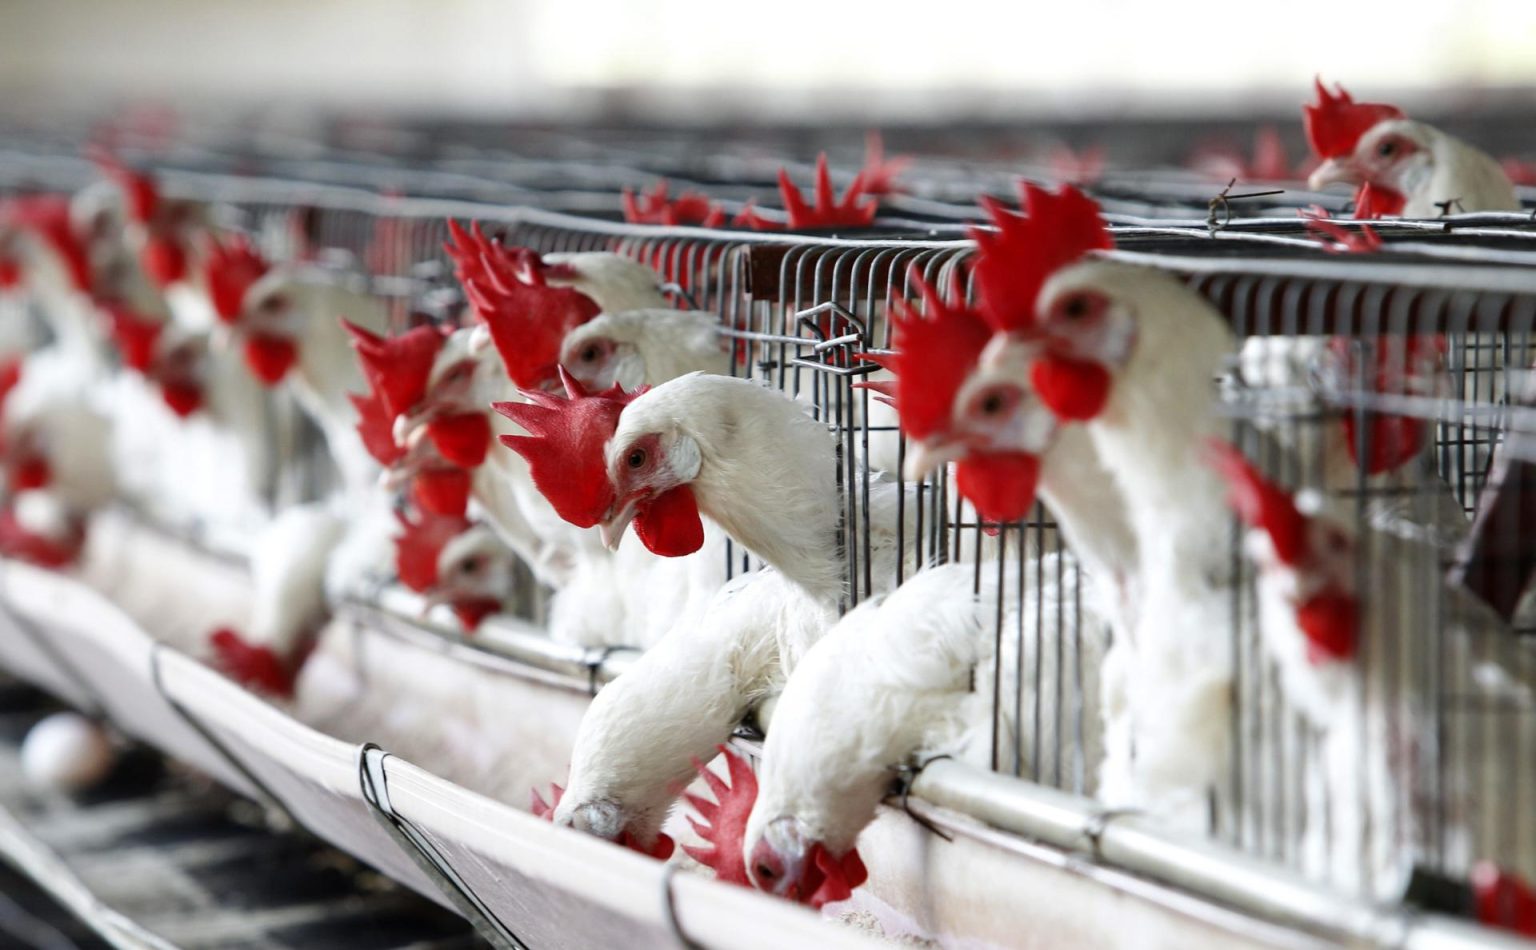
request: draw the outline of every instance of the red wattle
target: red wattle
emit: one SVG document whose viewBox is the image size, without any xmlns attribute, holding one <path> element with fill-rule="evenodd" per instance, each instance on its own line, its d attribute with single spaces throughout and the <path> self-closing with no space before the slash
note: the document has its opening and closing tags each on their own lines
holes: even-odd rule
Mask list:
<svg viewBox="0 0 1536 950">
<path fill-rule="evenodd" d="M 203 394 L 200 387 L 192 384 L 162 384 L 161 393 L 164 402 L 179 418 L 186 418 L 200 409 L 203 403 Z"/>
<path fill-rule="evenodd" d="M 490 422 L 484 413 L 475 412 L 451 415 L 434 420 L 428 425 L 428 434 L 441 455 L 450 463 L 468 469 L 476 468 L 484 462 L 490 443 L 492 432 Z"/>
<path fill-rule="evenodd" d="M 453 466 L 423 470 L 413 478 L 413 493 L 416 500 L 425 510 L 433 514 L 451 517 L 462 517 L 465 513 L 471 486 L 470 472 Z"/>
<path fill-rule="evenodd" d="M 1309 662 L 1317 665 L 1327 662 L 1348 660 L 1355 655 L 1359 636 L 1359 607 L 1355 598 L 1344 594 L 1327 592 L 1314 596 L 1297 608 L 1297 623 L 1307 639 L 1307 651 Z"/>
<path fill-rule="evenodd" d="M 1362 461 L 1359 457 L 1355 414 L 1346 414 L 1342 419 L 1348 449 L 1355 463 L 1362 466 L 1368 475 L 1377 475 L 1393 471 L 1415 458 L 1423 448 L 1428 438 L 1429 423 L 1425 420 L 1402 416 L 1373 413 L 1366 415 L 1369 432 L 1368 457 Z"/>
<path fill-rule="evenodd" d="M 252 644 L 234 630 L 221 627 L 210 635 L 209 642 L 214 654 L 215 665 L 239 684 L 254 691 L 284 698 L 293 697 L 295 674 L 268 646 Z"/>
<path fill-rule="evenodd" d="M 1000 453 L 971 456 L 956 464 L 956 485 L 961 494 L 975 507 L 984 522 L 1010 522 L 1019 520 L 1027 515 L 1035 500 L 1040 466 L 1038 457 L 1024 453 Z"/>
<path fill-rule="evenodd" d="M 491 598 L 477 598 L 473 599 L 455 601 L 450 606 L 452 611 L 468 633 L 472 633 L 476 630 L 485 617 L 501 611 L 501 604 L 498 600 Z"/>
<path fill-rule="evenodd" d="M 619 838 L 618 843 L 627 848 L 638 853 L 664 861 L 670 858 L 675 848 L 675 843 L 673 839 L 664 833 L 658 833 L 656 840 L 649 849 L 641 845 L 627 829 Z"/>
<path fill-rule="evenodd" d="M 245 343 L 244 354 L 247 365 L 259 382 L 267 386 L 274 386 L 284 378 L 298 359 L 298 350 L 293 341 L 281 337 L 265 335 L 254 335 Z"/>
<path fill-rule="evenodd" d="M 694 494 L 688 485 L 680 485 L 639 506 L 633 523 L 637 535 L 649 551 L 660 556 L 671 557 L 684 556 L 698 551 L 703 546 L 704 534 L 702 521 Z"/>
<path fill-rule="evenodd" d="M 188 264 L 185 250 L 175 240 L 159 237 L 152 237 L 146 242 L 141 255 L 141 262 L 146 273 L 158 287 L 164 288 L 185 278 Z"/>
<path fill-rule="evenodd" d="M 1401 216 L 1408 200 L 1404 194 L 1395 190 L 1367 182 L 1360 185 L 1355 194 L 1354 218 L 1364 220 L 1372 220 L 1387 216 Z"/>
<path fill-rule="evenodd" d="M 1536 936 L 1536 890 L 1513 871 L 1507 871 L 1488 861 L 1479 861 L 1473 868 L 1470 878 L 1475 902 L 1477 919 L 1482 923 L 1529 936 Z"/>
<path fill-rule="evenodd" d="M 1036 360 L 1031 371 L 1031 382 L 1042 401 L 1061 419 L 1067 421 L 1085 421 L 1095 418 L 1104 408 L 1110 392 L 1112 380 L 1108 370 L 1099 364 L 1054 356 L 1047 356 Z"/>
<path fill-rule="evenodd" d="M 853 889 L 867 880 L 868 872 L 856 849 L 852 849 L 841 858 L 833 858 L 823 845 L 818 842 L 813 847 L 813 869 L 807 874 L 806 887 L 810 892 L 804 901 L 818 910 L 828 903 L 834 903 L 848 899 Z"/>
<path fill-rule="evenodd" d="M 9 488 L 14 492 L 44 488 L 52 482 L 51 466 L 47 460 L 39 456 L 29 456 L 18 463 L 11 471 L 9 481 Z"/>
</svg>

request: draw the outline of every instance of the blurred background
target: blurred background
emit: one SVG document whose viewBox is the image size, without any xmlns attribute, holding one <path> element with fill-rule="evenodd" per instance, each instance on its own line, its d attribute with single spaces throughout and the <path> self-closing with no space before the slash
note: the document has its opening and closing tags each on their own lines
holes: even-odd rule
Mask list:
<svg viewBox="0 0 1536 950">
<path fill-rule="evenodd" d="M 393 117 L 428 114 L 511 120 L 570 121 L 931 123 L 1176 115 L 1293 115 L 1315 72 L 1344 82 L 1359 94 L 1438 112 L 1536 104 L 1536 4 L 1525 0 L 1465 0 L 1437 3 L 1319 0 L 1258 4 L 1203 0 L 1100 0 L 1045 4 L 952 0 L 942 3 L 830 3 L 820 0 L 725 3 L 714 0 L 283 0 L 135 0 L 125 3 L 7 0 L 0 8 L 0 100 L 8 111 L 156 104 L 199 110 L 341 109 Z"/>
</svg>

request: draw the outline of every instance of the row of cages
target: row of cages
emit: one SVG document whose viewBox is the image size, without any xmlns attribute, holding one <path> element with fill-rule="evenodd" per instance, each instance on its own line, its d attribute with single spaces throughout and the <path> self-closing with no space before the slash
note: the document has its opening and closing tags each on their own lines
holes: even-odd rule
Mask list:
<svg viewBox="0 0 1536 950">
<path fill-rule="evenodd" d="M 1536 311 L 1536 260 L 1514 260 L 1536 237 L 1536 228 L 1508 217 L 1442 228 L 1385 226 L 1386 253 L 1369 263 L 1323 254 L 1288 220 L 1228 218 L 1219 229 L 1184 220 L 1193 203 L 1177 205 L 1169 225 L 1122 227 L 1124 256 L 1177 274 L 1227 316 L 1242 346 L 1216 385 L 1233 440 L 1283 485 L 1316 489 L 1353 516 L 1357 537 L 1370 537 L 1383 509 L 1425 532 L 1426 544 L 1380 544 L 1359 553 L 1359 589 L 1391 618 L 1391 635 L 1363 643 L 1341 722 L 1320 722 L 1288 701 L 1281 668 L 1265 643 L 1264 621 L 1240 525 L 1233 519 L 1231 551 L 1234 680 L 1226 728 L 1232 748 L 1230 776 L 1210 788 L 1207 833 L 1242 850 L 1369 897 L 1401 896 L 1402 880 L 1384 880 L 1398 866 L 1461 879 L 1482 859 L 1536 878 L 1536 702 L 1526 675 L 1531 617 L 1501 596 L 1502 635 L 1469 637 L 1447 575 L 1475 561 L 1479 540 L 1506 544 L 1510 532 L 1475 532 L 1473 517 L 1496 503 L 1519 520 L 1521 477 L 1489 477 L 1536 426 L 1525 409 Z M 873 550 L 871 486 L 899 479 L 906 448 L 895 421 L 862 384 L 876 368 L 859 355 L 890 348 L 889 302 L 916 298 L 915 276 L 940 287 L 957 274 L 966 288 L 973 244 L 962 235 L 923 231 L 843 238 L 638 226 L 605 219 L 440 197 L 356 194 L 277 180 L 233 196 L 221 176 L 167 175 L 170 191 L 221 205 L 221 219 L 261 239 L 275 259 L 295 228 L 390 302 L 397 331 L 425 322 L 456 321 L 463 306 L 444 248 L 448 219 L 477 220 L 503 241 L 545 253 L 607 249 L 655 267 L 677 306 L 716 314 L 732 372 L 799 398 L 839 438 L 840 546 L 845 560 L 845 610 L 885 588 Z M 1031 609 L 997 614 L 994 635 L 999 657 L 993 695 L 992 768 L 1068 792 L 1094 797 L 1105 749 L 1103 665 L 1114 634 L 1092 611 L 1087 582 L 1044 505 L 1019 523 L 987 524 L 959 497 L 943 470 L 898 495 L 897 565 L 960 561 L 1012 588 Z M 1341 484 L 1322 471 L 1298 468 L 1276 446 L 1315 442 L 1326 427 L 1387 410 L 1428 423 L 1433 442 L 1414 462 L 1388 475 Z M 1443 338 L 1446 386 L 1431 397 L 1383 401 L 1362 379 L 1326 378 L 1317 341 L 1342 338 L 1368 366 L 1377 350 L 1423 334 Z M 317 433 L 286 447 L 287 498 L 317 497 L 328 482 Z M 542 623 L 549 595 L 525 575 L 518 615 Z M 727 546 L 728 573 L 759 566 L 741 548 Z M 1138 199 L 1123 185 L 1121 198 L 1144 209 L 1158 206 L 1158 192 Z M 1342 735 L 1360 752 L 1344 762 Z"/>
</svg>

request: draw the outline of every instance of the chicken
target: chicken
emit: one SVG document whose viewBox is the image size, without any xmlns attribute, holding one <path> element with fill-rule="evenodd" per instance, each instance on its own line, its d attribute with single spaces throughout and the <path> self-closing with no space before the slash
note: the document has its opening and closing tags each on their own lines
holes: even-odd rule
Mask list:
<svg viewBox="0 0 1536 950">
<path fill-rule="evenodd" d="M 1440 856 L 1465 874 L 1477 859 L 1496 856 L 1529 876 L 1536 867 L 1529 843 L 1511 835 L 1505 817 L 1536 807 L 1530 789 L 1531 763 L 1510 761 L 1502 744 L 1481 742 L 1473 737 L 1493 727 L 1488 720 L 1532 703 L 1536 663 L 1522 648 L 1508 649 L 1510 630 L 1485 605 L 1441 580 L 1440 551 L 1433 531 L 1397 522 L 1359 534 L 1359 516 L 1313 491 L 1288 492 L 1267 479 L 1235 449 L 1220 442 L 1210 448 L 1210 461 L 1230 485 L 1230 503 L 1250 529 L 1244 546 L 1255 565 L 1261 642 L 1276 666 L 1283 695 L 1319 736 L 1295 767 L 1306 776 L 1307 817 L 1300 850 L 1309 870 L 1366 897 L 1381 899 L 1399 895 L 1414 862 L 1431 857 L 1431 835 L 1443 835 Z M 1413 726 L 1432 714 L 1444 718 L 1439 739 Z M 1444 696 L 1460 697 L 1454 708 L 1440 708 Z M 1434 771 L 1430 783 L 1420 773 Z"/>
<path fill-rule="evenodd" d="M 564 518 L 581 526 L 600 525 L 610 546 L 619 542 L 629 524 L 651 551 L 668 557 L 692 553 L 703 544 L 706 517 L 771 568 L 738 578 L 714 595 L 696 622 L 678 624 L 592 702 L 573 750 L 570 784 L 554 814 L 554 820 L 616 840 L 627 832 L 643 849 L 651 847 L 678 789 L 692 773 L 690 759 L 709 755 L 754 703 L 774 690 L 803 653 L 835 620 L 844 595 L 844 566 L 838 540 L 825 526 L 837 523 L 836 447 L 828 432 L 793 400 L 750 381 L 692 373 L 635 396 L 615 393 L 545 403 L 559 417 L 534 418 L 533 435 L 507 441 L 529 460 L 533 479 Z M 872 574 L 882 584 L 895 575 L 895 484 L 871 484 Z M 528 406 L 501 407 L 525 418 Z"/>
<path fill-rule="evenodd" d="M 209 235 L 205 208 L 191 201 L 166 198 L 153 174 L 133 169 L 105 150 L 96 150 L 92 156 L 99 168 L 121 193 L 121 202 L 126 215 L 124 237 L 133 266 L 124 269 L 124 280 L 131 281 L 136 288 L 163 296 L 172 319 L 185 330 L 206 331 L 214 325 L 214 313 L 205 289 L 197 285 L 203 264 L 199 259 Z M 143 300 L 129 297 L 142 308 Z"/>
<path fill-rule="evenodd" d="M 378 467 L 353 433 L 354 413 L 347 392 L 361 388 L 362 376 L 341 323 L 342 319 L 376 333 L 387 327 L 388 315 L 385 302 L 333 274 L 323 274 L 312 268 L 279 265 L 248 286 L 238 313 L 229 325 L 239 338 L 246 365 L 258 381 L 271 388 L 286 380 L 299 406 L 320 427 L 347 494 L 367 495 L 376 477 Z"/>
<path fill-rule="evenodd" d="M 756 782 L 757 794 L 734 858 L 745 861 L 746 879 L 758 888 L 817 906 L 844 899 L 863 879 L 855 845 L 858 835 L 874 818 L 878 804 L 890 791 L 898 767 L 937 754 L 961 754 L 986 767 L 990 752 L 991 678 L 978 669 L 991 663 L 994 644 L 991 621 L 974 591 L 974 567 L 950 565 L 921 571 L 885 597 L 865 601 L 839 621 L 797 664 L 774 708 Z"/>
<path fill-rule="evenodd" d="M 512 554 L 488 528 L 460 517 L 425 515 L 414 518 L 397 513 L 402 530 L 395 540 L 397 573 L 402 583 L 424 596 L 424 610 L 445 605 L 468 631 L 474 631 L 485 617 L 502 610 L 513 588 L 515 564 Z"/>
<path fill-rule="evenodd" d="M 1521 207 L 1508 176 L 1496 159 L 1426 124 L 1408 119 L 1400 109 L 1388 104 L 1358 103 L 1341 87 L 1331 95 L 1318 78 L 1316 83 L 1317 103 L 1302 107 L 1307 140 L 1322 163 L 1309 177 L 1308 186 L 1316 190 L 1337 183 L 1360 186 L 1356 199 L 1358 217 L 1367 185 L 1374 213 L 1416 218 L 1431 218 L 1452 212 L 1517 211 Z"/>
<path fill-rule="evenodd" d="M 88 385 L 93 372 L 67 348 L 52 346 L 31 354 L 23 364 L 11 363 L 0 377 L 0 427 L 4 444 L 5 503 L 0 512 L 0 552 L 58 569 L 73 563 L 83 548 L 90 514 L 110 501 L 116 493 L 115 469 L 108 452 L 113 427 Z"/>
<path fill-rule="evenodd" d="M 1134 677 L 1127 685 L 1135 761 L 1106 758 L 1099 793 L 1112 804 L 1146 806 L 1189 830 L 1210 830 L 1210 795 L 1225 787 L 1229 774 L 1234 572 L 1226 541 L 1229 530 L 1215 475 L 1197 461 L 1200 445 L 1222 424 L 1214 411 L 1216 374 L 1235 345 L 1226 322 L 1206 301 L 1170 275 L 1087 256 L 1113 244 L 1093 202 L 1069 187 L 1056 196 L 1027 184 L 1024 188 L 1025 217 L 988 204 L 997 232 L 976 232 L 981 251 L 976 267 L 984 314 L 1001 335 L 989 343 L 981 364 L 1027 378 L 1042 400 L 1063 422 L 1084 422 L 1100 459 L 1118 483 L 1137 548 L 1137 594 L 1131 637 L 1135 652 Z M 1225 808 L 1216 809 L 1218 821 L 1232 821 Z"/>
<path fill-rule="evenodd" d="M 329 558 L 346 529 L 345 519 L 326 502 L 292 506 L 281 512 L 257 538 L 250 555 L 254 611 L 244 633 L 223 627 L 210 633 L 209 642 L 216 664 L 239 683 L 280 698 L 292 697 L 296 676 L 329 614 L 323 580 Z"/>
<path fill-rule="evenodd" d="M 0 231 L 4 231 L 10 260 L 51 332 L 55 344 L 98 375 L 105 371 L 106 330 L 93 302 L 97 272 L 113 255 L 109 236 L 117 225 L 109 207 L 101 207 L 84 192 L 73 201 L 61 195 L 38 195 L 7 199 L 0 208 Z"/>
<path fill-rule="evenodd" d="M 424 397 L 405 416 L 403 432 L 423 425 L 434 440 L 442 442 L 441 428 L 455 419 L 462 426 L 494 400 L 508 404 L 524 399 L 518 388 L 548 387 L 564 350 L 576 372 L 590 378 L 619 373 L 639 384 L 654 384 L 701 365 L 725 368 L 725 358 L 715 337 L 713 316 L 670 310 L 645 310 L 597 316 L 596 305 L 574 291 L 523 280 L 520 271 L 526 252 L 497 248 L 476 228 L 467 231 L 451 223 L 454 243 L 447 245 L 484 328 L 455 332 L 434 364 Z M 591 646 L 650 645 L 705 594 L 724 583 L 722 541 L 717 539 L 686 564 L 657 562 L 632 542 L 610 554 L 591 531 L 575 529 L 558 516 L 536 488 L 523 459 L 497 443 L 483 467 L 475 469 L 474 496 L 494 524 L 543 579 L 559 587 L 550 607 L 549 632 L 554 639 Z M 501 414 L 492 417 L 497 434 L 516 438 L 523 430 Z M 511 416 L 526 423 L 537 408 L 524 408 Z M 581 386 L 567 381 L 567 393 L 573 397 Z M 603 354 L 581 359 L 587 348 Z M 473 362 L 464 362 L 466 352 L 476 354 Z"/>
<path fill-rule="evenodd" d="M 121 374 L 110 383 L 114 408 L 113 451 L 122 472 L 121 487 L 125 493 L 169 520 L 251 526 L 264 522 L 275 475 L 271 446 L 273 435 L 266 396 L 259 384 L 239 365 L 240 355 L 214 343 L 209 332 L 187 331 L 173 323 L 156 325 L 142 374 Z M 159 394 L 147 392 L 146 382 Z"/>
<path fill-rule="evenodd" d="M 605 312 L 568 332 L 561 343 L 560 364 L 589 391 L 601 391 L 616 385 L 629 392 L 643 385 L 655 385 L 692 372 L 728 375 L 730 359 L 718 336 L 719 318 L 703 311 L 636 310 L 619 313 Z"/>
</svg>

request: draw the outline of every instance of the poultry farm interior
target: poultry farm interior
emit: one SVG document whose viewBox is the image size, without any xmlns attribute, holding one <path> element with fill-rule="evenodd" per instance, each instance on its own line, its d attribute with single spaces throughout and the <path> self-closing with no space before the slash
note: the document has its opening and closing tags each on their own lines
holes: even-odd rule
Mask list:
<svg viewBox="0 0 1536 950">
<path fill-rule="evenodd" d="M 453 910 L 493 947 L 1113 944 L 1498 946 L 1536 935 L 1536 662 L 1530 651 L 1536 309 L 1536 180 L 1503 115 L 1422 122 L 1319 82 L 1294 122 L 1245 129 L 1198 121 L 1060 129 L 716 130 L 631 126 L 325 125 L 292 139 L 214 120 L 165 130 L 12 121 L 0 156 L 5 498 L 0 514 L 0 667 L 88 717 L 44 719 L 20 744 L 20 767 L 48 788 L 83 790 L 112 779 L 129 746 L 160 750 L 181 782 L 226 785 L 250 827 L 322 844 Z M 0 788 L 0 850 L 115 945 L 231 946 L 227 928 L 162 938 L 78 893 L 94 859 L 25 826 L 29 791 Z"/>
</svg>

